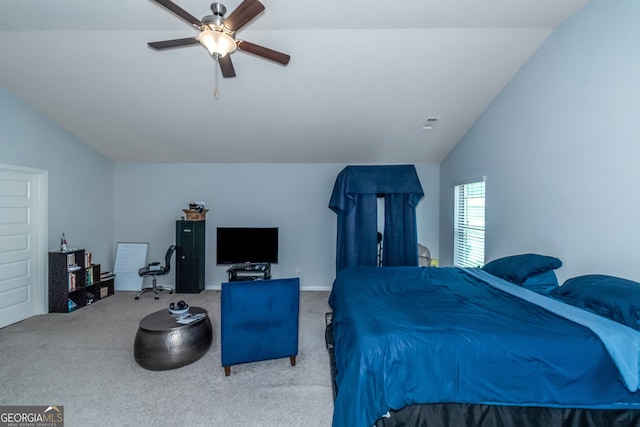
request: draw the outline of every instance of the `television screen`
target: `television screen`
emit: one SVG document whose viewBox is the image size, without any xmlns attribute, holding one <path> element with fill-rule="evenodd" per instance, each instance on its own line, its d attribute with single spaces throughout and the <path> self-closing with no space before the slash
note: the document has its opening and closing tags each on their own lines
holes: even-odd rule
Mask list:
<svg viewBox="0 0 640 427">
<path fill-rule="evenodd" d="M 269 228 L 229 227 L 217 227 L 217 241 L 216 245 L 217 251 L 217 264 L 221 265 L 225 264 L 254 263 L 278 263 L 278 227 Z"/>
</svg>

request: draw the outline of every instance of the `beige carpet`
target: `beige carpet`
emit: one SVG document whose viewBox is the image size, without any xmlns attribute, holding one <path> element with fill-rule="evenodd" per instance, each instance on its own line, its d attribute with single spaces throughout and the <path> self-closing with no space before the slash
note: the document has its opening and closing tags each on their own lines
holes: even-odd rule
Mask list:
<svg viewBox="0 0 640 427">
<path fill-rule="evenodd" d="M 291 367 L 288 358 L 234 366 L 230 377 L 225 377 L 220 362 L 219 316 L 220 296 L 219 291 L 205 291 L 199 294 L 162 294 L 158 301 L 150 294 L 144 294 L 139 301 L 134 300 L 135 292 L 121 292 L 70 314 L 51 314 L 36 316 L 0 330 L 0 405 L 64 405 L 65 427 L 108 426 L 330 426 L 333 408 L 329 361 L 324 342 L 324 315 L 329 309 L 327 302 L 328 292 L 301 292 L 299 350 L 296 367 Z M 138 365 L 133 358 L 133 344 L 139 320 L 148 314 L 167 307 L 181 298 L 191 305 L 207 308 L 212 321 L 214 332 L 213 344 L 205 356 L 193 364 L 171 371 L 148 371 Z"/>
</svg>

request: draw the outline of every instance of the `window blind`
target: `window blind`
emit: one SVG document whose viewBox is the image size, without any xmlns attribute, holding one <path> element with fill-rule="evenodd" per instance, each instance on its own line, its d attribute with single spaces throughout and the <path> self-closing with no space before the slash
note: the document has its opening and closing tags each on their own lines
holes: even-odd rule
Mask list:
<svg viewBox="0 0 640 427">
<path fill-rule="evenodd" d="M 459 267 L 481 267 L 484 263 L 485 219 L 485 181 L 478 181 L 454 186 L 454 266 Z"/>
</svg>

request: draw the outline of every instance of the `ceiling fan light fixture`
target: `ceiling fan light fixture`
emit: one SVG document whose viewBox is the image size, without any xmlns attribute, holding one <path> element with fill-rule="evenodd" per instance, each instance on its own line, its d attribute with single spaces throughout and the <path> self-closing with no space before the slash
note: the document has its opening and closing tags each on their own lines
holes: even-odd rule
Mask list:
<svg viewBox="0 0 640 427">
<path fill-rule="evenodd" d="M 213 58 L 218 64 L 216 70 L 220 69 L 224 78 L 231 78 L 236 76 L 230 53 L 239 50 L 286 66 L 290 59 L 289 55 L 246 41 L 236 39 L 236 33 L 266 9 L 260 0 L 242 0 L 228 18 L 223 18 L 227 8 L 220 3 L 211 3 L 212 14 L 205 16 L 200 20 L 179 6 L 171 0 L 153 0 L 158 4 L 199 30 L 198 36 L 147 43 L 153 49 L 161 50 L 185 46 L 201 45 L 207 49 Z"/>
<path fill-rule="evenodd" d="M 236 44 L 234 39 L 229 35 L 223 32 L 214 30 L 206 29 L 199 34 L 198 39 L 203 46 L 205 46 L 212 56 L 222 57 L 236 50 Z"/>
</svg>

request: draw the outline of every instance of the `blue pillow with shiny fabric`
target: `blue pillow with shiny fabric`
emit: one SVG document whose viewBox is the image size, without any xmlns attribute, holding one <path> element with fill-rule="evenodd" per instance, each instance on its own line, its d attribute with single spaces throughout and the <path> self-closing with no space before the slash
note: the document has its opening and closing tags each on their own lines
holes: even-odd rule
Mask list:
<svg viewBox="0 0 640 427">
<path fill-rule="evenodd" d="M 517 284 L 521 284 L 531 277 L 537 275 L 560 268 L 563 262 L 557 258 L 549 256 L 528 253 L 519 255 L 508 256 L 494 260 L 486 264 L 482 269 L 487 272 L 503 279 Z"/>
<path fill-rule="evenodd" d="M 559 286 L 559 284 L 554 270 L 550 270 L 543 273 L 536 274 L 529 277 L 523 282 L 520 285 L 525 288 L 541 294 L 545 294 Z"/>
<path fill-rule="evenodd" d="M 585 275 L 569 279 L 561 286 L 550 291 L 547 295 L 561 301 L 590 311 L 638 330 L 640 330 L 640 283 L 618 277 L 605 275 Z"/>
</svg>

